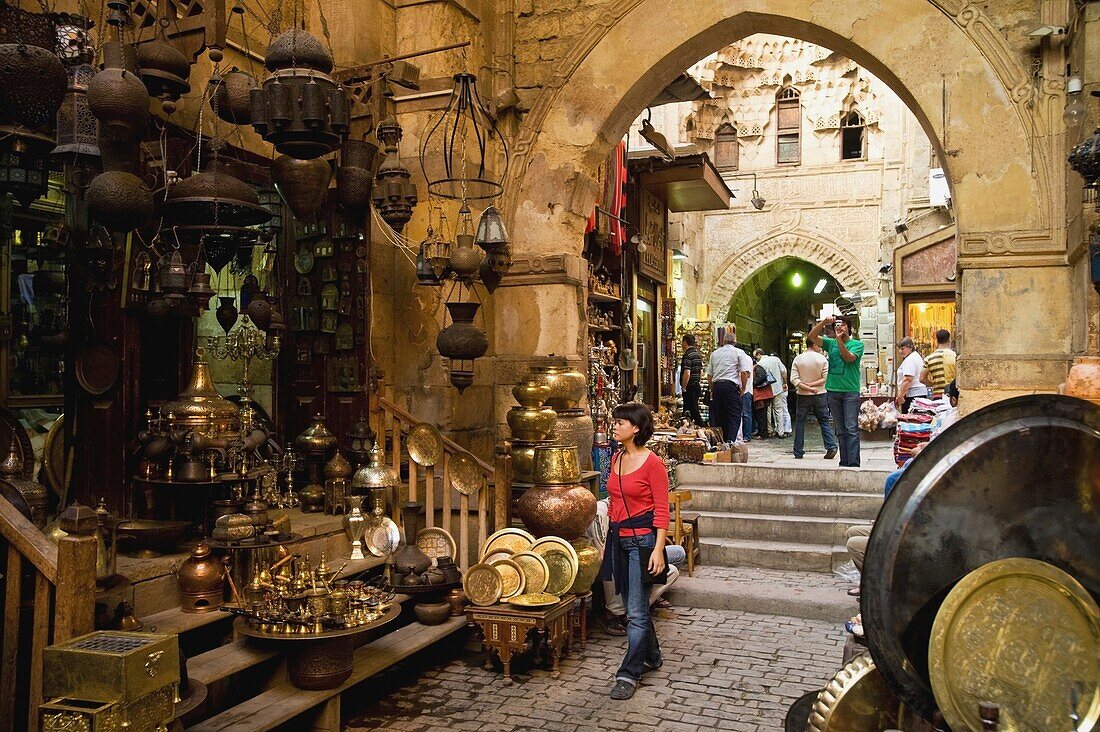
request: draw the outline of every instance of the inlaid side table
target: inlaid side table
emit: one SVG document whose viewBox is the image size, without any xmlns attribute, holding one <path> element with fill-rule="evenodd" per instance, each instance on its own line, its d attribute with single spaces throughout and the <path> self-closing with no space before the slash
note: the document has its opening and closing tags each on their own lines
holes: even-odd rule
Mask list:
<svg viewBox="0 0 1100 732">
<path fill-rule="evenodd" d="M 551 679 L 559 678 L 559 663 L 563 646 L 572 634 L 573 613 L 576 595 L 566 594 L 556 604 L 540 608 L 517 608 L 504 603 L 485 607 L 469 606 L 466 610 L 468 623 L 479 628 L 482 635 L 485 652 L 485 669 L 490 670 L 494 653 L 502 663 L 505 684 L 511 684 L 511 660 L 513 655 L 525 652 L 530 634 L 535 634 L 535 646 L 543 645 L 550 653 L 552 660 Z"/>
</svg>

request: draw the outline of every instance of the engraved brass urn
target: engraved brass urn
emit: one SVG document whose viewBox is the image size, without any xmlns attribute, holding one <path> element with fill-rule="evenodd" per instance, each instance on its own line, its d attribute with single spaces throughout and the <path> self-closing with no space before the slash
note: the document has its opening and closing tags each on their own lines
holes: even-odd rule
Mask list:
<svg viewBox="0 0 1100 732">
<path fill-rule="evenodd" d="M 200 352 L 194 364 L 190 383 L 177 399 L 165 403 L 161 408 L 161 423 L 168 433 L 178 430 L 199 432 L 209 439 L 214 439 L 238 435 L 240 427 L 239 407 L 221 396 L 214 386 L 209 367 Z"/>
<path fill-rule="evenodd" d="M 543 403 L 558 412 L 578 409 L 587 392 L 587 382 L 584 375 L 562 363 L 543 366 L 532 366 L 528 378 L 549 388 L 550 392 Z"/>
<path fill-rule="evenodd" d="M 537 536 L 557 536 L 570 540 L 580 537 L 596 516 L 596 498 L 587 487 L 577 482 L 581 476 L 576 446 L 541 446 L 535 449 L 534 486 L 525 491 L 518 501 L 516 510 L 527 529 Z"/>
</svg>

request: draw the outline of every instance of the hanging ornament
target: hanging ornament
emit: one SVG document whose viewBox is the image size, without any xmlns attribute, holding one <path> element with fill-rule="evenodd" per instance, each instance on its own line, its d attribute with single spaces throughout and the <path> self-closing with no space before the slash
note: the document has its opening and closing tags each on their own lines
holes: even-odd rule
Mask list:
<svg viewBox="0 0 1100 732">
<path fill-rule="evenodd" d="M 58 39 L 56 21 L 50 15 L 25 11 L 5 1 L 0 4 L 0 118 L 33 129 L 49 130 L 67 89 L 67 74 L 56 52 Z"/>
<path fill-rule="evenodd" d="M 162 19 L 159 23 L 160 31 L 155 39 L 137 45 L 138 73 L 150 96 L 163 100 L 176 101 L 191 90 L 188 80 L 190 65 L 185 55 L 169 42 L 164 36 L 163 27 L 166 21 Z"/>
<path fill-rule="evenodd" d="M 379 123 L 376 136 L 383 142 L 385 153 L 384 159 L 379 166 L 371 194 L 372 202 L 382 219 L 399 233 L 411 218 L 413 208 L 418 202 L 416 186 L 411 182 L 411 175 L 400 161 L 398 145 L 403 131 L 392 116 Z"/>
<path fill-rule="evenodd" d="M 88 84 L 87 97 L 89 108 L 100 123 L 101 134 L 128 140 L 139 140 L 144 133 L 148 123 L 149 94 L 142 80 L 124 64 L 132 63 L 132 50 L 119 43 L 106 43 L 104 47 L 104 68 L 95 75 Z"/>
<path fill-rule="evenodd" d="M 461 392 L 473 382 L 473 361 L 485 355 L 489 345 L 486 333 L 472 322 L 480 306 L 478 302 L 447 302 L 446 307 L 451 316 L 452 324 L 441 330 L 437 337 L 436 346 L 441 356 L 450 359 L 450 381 Z"/>
<path fill-rule="evenodd" d="M 153 195 L 140 178 L 128 172 L 117 170 L 108 170 L 96 176 L 91 182 L 85 193 L 85 201 L 92 218 L 115 232 L 128 232 L 145 224 L 151 219 L 154 211 L 154 202 Z"/>
<path fill-rule="evenodd" d="M 216 87 L 210 99 L 210 107 L 220 119 L 234 125 L 247 125 L 251 123 L 251 91 L 260 88 L 255 78 L 246 71 L 234 67 L 219 78 L 212 78 L 210 83 Z"/>
<path fill-rule="evenodd" d="M 303 160 L 286 155 L 281 155 L 275 159 L 272 165 L 272 177 L 278 190 L 298 220 L 309 222 L 313 220 L 325 202 L 332 173 L 332 169 L 329 161 L 322 159 Z"/>
</svg>

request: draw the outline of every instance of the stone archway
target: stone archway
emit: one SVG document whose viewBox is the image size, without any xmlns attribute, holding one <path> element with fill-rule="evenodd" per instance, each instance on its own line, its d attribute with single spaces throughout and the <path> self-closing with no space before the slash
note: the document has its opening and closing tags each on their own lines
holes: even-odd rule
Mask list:
<svg viewBox="0 0 1100 732">
<path fill-rule="evenodd" d="M 912 110 L 947 167 L 959 232 L 962 364 L 959 377 L 963 388 L 998 392 L 973 403 L 1054 387 L 1064 376 L 1071 348 L 1070 271 L 1066 263 L 1065 229 L 1054 224 L 1064 219 L 1063 141 L 1048 121 L 1057 119 L 1063 96 L 1053 81 L 1036 88 L 1021 61 L 1021 50 L 1012 47 L 980 6 L 956 0 L 748 0 L 734 16 L 725 0 L 668 3 L 664 0 L 614 0 L 588 8 L 570 43 L 559 42 L 560 56 L 540 59 L 543 88 L 519 131 L 505 205 L 511 217 L 519 258 L 563 254 L 566 260 L 580 260 L 584 223 L 595 195 L 594 171 L 643 107 L 684 68 L 733 41 L 760 32 L 800 37 L 845 54 L 886 82 Z M 583 291 L 566 265 L 559 276 L 542 280 L 546 300 L 557 307 L 540 309 L 530 324 L 556 327 L 563 299 L 580 303 Z M 506 288 L 498 307 L 528 310 L 533 303 L 517 288 Z M 499 352 L 523 357 L 525 348 L 505 331 L 496 333 Z M 558 352 L 583 353 L 582 337 L 566 328 Z M 1008 338 L 998 323 L 1010 318 L 1017 327 Z M 1042 342 L 1046 353 L 1036 356 L 1033 344 Z M 1067 305 L 1051 309 L 1051 298 Z M 529 22 L 540 22 L 536 10 Z"/>
<path fill-rule="evenodd" d="M 842 246 L 820 235 L 794 231 L 754 240 L 743 245 L 715 268 L 713 275 L 708 274 L 701 299 L 709 304 L 712 314 L 725 313 L 737 292 L 754 274 L 773 261 L 787 257 L 805 260 L 830 273 L 844 288 L 857 290 L 878 289 L 871 272 L 857 262 L 855 257 Z"/>
</svg>

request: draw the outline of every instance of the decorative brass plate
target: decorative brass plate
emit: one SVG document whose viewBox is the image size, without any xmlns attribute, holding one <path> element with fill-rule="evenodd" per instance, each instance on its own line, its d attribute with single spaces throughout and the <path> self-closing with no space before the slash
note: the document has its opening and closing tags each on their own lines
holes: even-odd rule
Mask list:
<svg viewBox="0 0 1100 732">
<path fill-rule="evenodd" d="M 463 588 L 469 600 L 475 605 L 486 606 L 495 604 L 500 600 L 503 590 L 503 582 L 500 572 L 491 565 L 482 563 L 469 568 L 463 578 Z"/>
<path fill-rule="evenodd" d="M 458 453 L 453 456 L 449 462 L 449 470 L 451 485 L 461 494 L 467 496 L 475 496 L 484 486 L 486 481 L 478 466 L 471 456 L 464 453 Z"/>
<path fill-rule="evenodd" d="M 529 550 L 536 538 L 525 530 L 516 528 L 505 528 L 494 533 L 488 538 L 481 552 L 482 562 L 487 555 L 503 549 L 508 549 L 510 553 L 514 553 Z"/>
<path fill-rule="evenodd" d="M 450 557 L 454 559 L 457 554 L 457 545 L 451 534 L 442 528 L 430 527 L 419 531 L 416 538 L 416 545 L 421 551 L 435 562 L 439 557 Z"/>
<path fill-rule="evenodd" d="M 510 559 L 512 555 L 511 551 L 507 549 L 501 548 L 483 557 L 482 558 L 482 562 L 488 564 L 492 564 L 503 559 Z"/>
<path fill-rule="evenodd" d="M 428 423 L 418 423 L 411 428 L 406 439 L 406 448 L 411 459 L 417 464 L 423 466 L 433 466 L 441 460 L 443 452 L 443 444 L 441 436 L 435 427 Z"/>
<path fill-rule="evenodd" d="M 564 552 L 569 556 L 574 567 L 579 567 L 579 558 L 574 547 L 568 542 L 561 538 L 552 536 L 547 536 L 537 540 L 531 545 L 530 550 L 545 557 L 545 553 L 550 550 L 556 548 Z"/>
<path fill-rule="evenodd" d="M 545 592 L 559 596 L 567 592 L 571 587 L 576 577 L 577 569 L 576 561 L 568 554 L 556 547 L 552 546 L 540 553 L 549 567 L 549 577 Z"/>
<path fill-rule="evenodd" d="M 1067 729 L 1072 694 L 1076 695 L 1078 730 L 1092 730 L 1100 715 L 1100 608 L 1088 592 L 1071 575 L 1045 562 L 1024 558 L 1009 558 L 988 563 L 967 574 L 948 594 L 935 618 L 929 643 L 929 670 L 934 697 L 945 719 L 954 730 L 976 730 L 982 727 L 978 714 L 978 701 L 989 700 L 999 703 L 1003 730 L 1044 730 Z"/>
<path fill-rule="evenodd" d="M 368 549 L 373 555 L 381 557 L 390 556 L 400 545 L 401 538 L 399 529 L 394 521 L 386 516 L 376 516 L 368 523 L 365 535 L 365 542 Z"/>
<path fill-rule="evenodd" d="M 506 599 L 523 593 L 525 589 L 525 576 L 520 566 L 511 559 L 499 559 L 491 564 L 500 574 L 502 581 L 502 589 L 501 598 Z"/>
<path fill-rule="evenodd" d="M 300 274 L 304 275 L 308 274 L 312 271 L 314 263 L 314 250 L 312 244 L 304 244 L 299 249 L 294 258 L 294 268 Z"/>
<path fill-rule="evenodd" d="M 508 604 L 519 607 L 534 608 L 554 605 L 561 601 L 559 597 L 553 594 L 538 592 L 540 593 L 530 593 L 518 595 L 508 599 Z"/>
<path fill-rule="evenodd" d="M 809 717 L 808 732 L 876 732 L 897 726 L 899 704 L 875 666 L 869 654 L 865 653 L 855 657 L 839 671 L 818 694 Z"/>
<path fill-rule="evenodd" d="M 45 484 L 59 497 L 64 497 L 67 491 L 70 473 L 68 456 L 71 452 L 65 444 L 64 434 L 65 428 L 65 415 L 61 414 L 54 422 L 47 433 L 43 450 L 42 461 L 42 469 L 45 473 Z"/>
<path fill-rule="evenodd" d="M 530 551 L 521 551 L 512 555 L 511 560 L 519 566 L 525 576 L 525 590 L 526 594 L 543 593 L 549 580 L 549 567 L 541 555 Z"/>
</svg>

